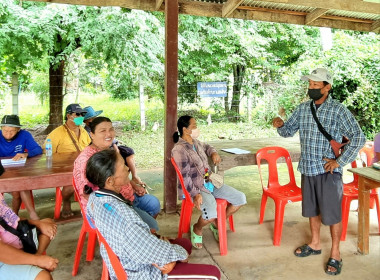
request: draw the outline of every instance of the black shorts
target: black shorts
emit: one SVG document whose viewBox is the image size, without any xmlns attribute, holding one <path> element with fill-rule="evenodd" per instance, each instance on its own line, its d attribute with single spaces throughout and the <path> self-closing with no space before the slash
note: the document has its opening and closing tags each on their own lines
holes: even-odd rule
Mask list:
<svg viewBox="0 0 380 280">
<path fill-rule="evenodd" d="M 342 174 L 333 172 L 333 174 L 329 173 L 326 173 L 314 176 L 308 176 L 302 175 L 301 178 L 302 200 L 302 215 L 305 217 L 313 217 L 321 215 L 322 224 L 331 225 L 341 222 L 342 216 L 342 210 L 341 206 L 343 190 Z"/>
</svg>

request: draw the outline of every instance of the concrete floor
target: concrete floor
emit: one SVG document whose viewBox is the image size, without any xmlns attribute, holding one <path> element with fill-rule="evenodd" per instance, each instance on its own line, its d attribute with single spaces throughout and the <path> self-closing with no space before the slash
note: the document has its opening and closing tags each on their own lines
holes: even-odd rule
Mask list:
<svg viewBox="0 0 380 280">
<path fill-rule="evenodd" d="M 239 169 L 226 173 L 226 182 L 231 185 L 247 193 L 248 204 L 244 207 L 234 216 L 236 233 L 228 231 L 228 254 L 220 257 L 218 245 L 209 229 L 204 229 L 204 248 L 200 250 L 194 249 L 190 259 L 190 263 L 205 263 L 217 265 L 222 273 L 222 279 L 238 280 L 243 279 L 359 279 L 380 279 L 380 242 L 379 229 L 377 223 L 376 210 L 371 210 L 370 231 L 370 254 L 365 256 L 358 254 L 356 249 L 357 237 L 357 213 L 353 210 L 357 207 L 352 203 L 346 241 L 341 242 L 341 253 L 343 260 L 343 268 L 340 276 L 330 276 L 325 274 L 324 267 L 328 259 L 331 243 L 330 239 L 329 228 L 325 226 L 321 227 L 322 255 L 298 258 L 293 255 L 294 248 L 309 241 L 310 237 L 308 219 L 301 217 L 301 203 L 287 204 L 285 212 L 281 246 L 272 246 L 274 219 L 274 205 L 272 200 L 268 199 L 264 224 L 258 224 L 261 195 L 261 187 L 258 183 L 257 168 Z M 83 280 L 88 279 L 100 279 L 102 267 L 102 263 L 98 248 L 93 262 L 85 262 L 85 249 L 84 249 L 77 277 L 72 277 L 71 273 L 75 251 L 81 225 L 81 221 L 59 224 L 57 236 L 48 249 L 47 253 L 58 258 L 60 262 L 58 268 L 53 274 L 54 279 L 62 280 L 71 279 Z M 54 190 L 46 190 L 37 192 L 36 207 L 42 217 L 53 217 Z M 161 229 L 159 233 L 167 236 L 176 237 L 179 219 L 179 214 L 162 214 L 157 218 Z M 158 181 L 162 178 L 162 170 L 139 172 L 144 180 L 153 180 L 151 174 L 155 174 Z M 198 217 L 200 212 L 195 210 L 193 214 L 193 223 Z M 155 195 L 161 196 L 162 189 L 156 188 Z M 73 202 L 73 207 L 79 214 L 79 206 Z M 150 181 L 150 186 L 159 186 L 158 182 Z M 242 183 L 248 181 L 250 177 L 250 184 Z"/>
</svg>

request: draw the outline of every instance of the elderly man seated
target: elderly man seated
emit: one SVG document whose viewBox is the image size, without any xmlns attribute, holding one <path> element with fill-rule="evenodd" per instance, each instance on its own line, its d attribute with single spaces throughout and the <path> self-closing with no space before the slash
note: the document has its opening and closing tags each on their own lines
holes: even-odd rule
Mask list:
<svg viewBox="0 0 380 280">
<path fill-rule="evenodd" d="M 0 143 L 0 157 L 13 157 L 14 162 L 30 157 L 42 154 L 42 149 L 36 142 L 31 134 L 25 130 L 21 130 L 21 126 L 19 118 L 17 115 L 5 115 L 2 119 L 0 126 L 1 126 Z M 22 201 L 24 204 L 29 214 L 30 218 L 34 220 L 39 219 L 32 202 L 32 195 L 30 191 L 16 191 L 11 193 L 13 197 L 12 206 L 13 210 L 17 215 Z"/>
</svg>

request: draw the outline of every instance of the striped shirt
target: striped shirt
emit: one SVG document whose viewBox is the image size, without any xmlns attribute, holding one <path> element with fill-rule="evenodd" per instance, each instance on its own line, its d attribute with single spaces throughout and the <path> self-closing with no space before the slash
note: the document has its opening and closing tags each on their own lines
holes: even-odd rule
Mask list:
<svg viewBox="0 0 380 280">
<path fill-rule="evenodd" d="M 319 130 L 311 112 L 310 105 L 310 100 L 299 105 L 282 127 L 277 129 L 278 133 L 283 137 L 291 137 L 299 130 L 299 134 L 301 147 L 301 156 L 298 168 L 299 172 L 307 176 L 313 176 L 325 173 L 324 166 L 326 162 L 322 158 L 335 158 L 333 151 L 328 141 Z M 365 137 L 362 131 L 354 117 L 347 108 L 340 103 L 329 96 L 321 105 L 316 112 L 317 117 L 322 125 L 335 141 L 341 143 L 342 136 L 346 136 L 350 141 L 345 147 L 343 152 L 336 162 L 341 166 L 333 171 L 343 173 L 342 167 L 355 160 L 358 153 L 365 143 Z"/>
</svg>

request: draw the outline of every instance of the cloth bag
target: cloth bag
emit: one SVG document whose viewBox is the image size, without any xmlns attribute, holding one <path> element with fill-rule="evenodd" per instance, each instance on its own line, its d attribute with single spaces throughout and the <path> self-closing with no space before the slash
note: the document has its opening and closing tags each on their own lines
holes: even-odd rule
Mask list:
<svg viewBox="0 0 380 280">
<path fill-rule="evenodd" d="M 211 173 L 209 176 L 209 180 L 211 181 L 215 188 L 219 188 L 223 186 L 224 182 L 224 179 L 222 175 L 215 173 Z"/>
</svg>

